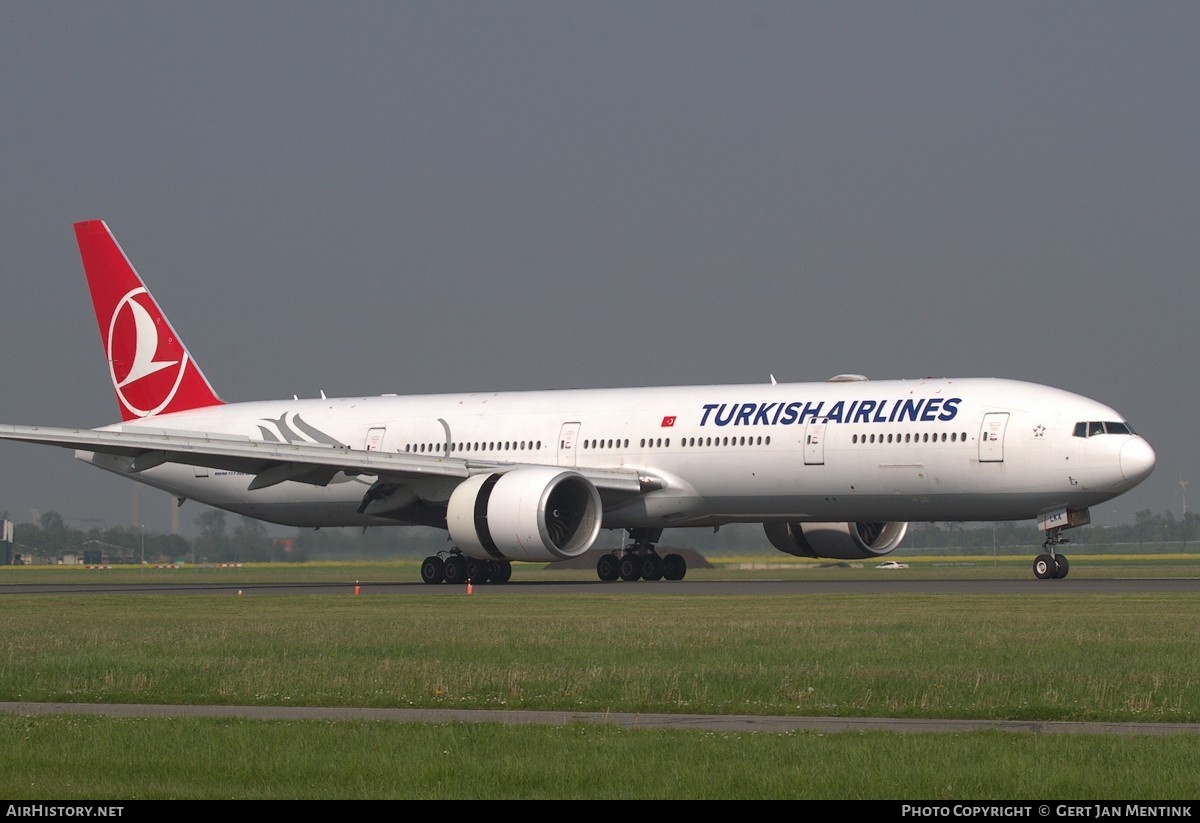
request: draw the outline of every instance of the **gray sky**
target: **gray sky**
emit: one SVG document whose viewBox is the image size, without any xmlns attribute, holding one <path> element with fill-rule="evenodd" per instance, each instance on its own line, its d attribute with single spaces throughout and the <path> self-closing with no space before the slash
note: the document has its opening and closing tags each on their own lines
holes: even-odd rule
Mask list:
<svg viewBox="0 0 1200 823">
<path fill-rule="evenodd" d="M 1180 479 L 1195 481 L 1193 511 L 1200 507 L 1200 440 L 1193 434 L 1200 285 L 1200 4 L 1193 2 L 306 2 L 0 2 L 0 141 L 4 210 L 0 221 L 2 422 L 92 427 L 118 419 L 70 224 L 105 218 L 223 399 L 668 384 L 820 380 L 844 371 L 884 377 L 1001 376 L 1057 385 L 1111 404 L 1158 450 L 1158 469 L 1141 487 L 1092 513 L 1100 525 L 1130 521 L 1139 509 L 1182 511 Z M 170 526 L 170 498 L 78 463 L 66 449 L 0 443 L 0 507 L 25 522 L 31 509 L 57 509 L 70 524 Z M 203 508 L 190 502 L 178 513 L 186 532 Z"/>
</svg>

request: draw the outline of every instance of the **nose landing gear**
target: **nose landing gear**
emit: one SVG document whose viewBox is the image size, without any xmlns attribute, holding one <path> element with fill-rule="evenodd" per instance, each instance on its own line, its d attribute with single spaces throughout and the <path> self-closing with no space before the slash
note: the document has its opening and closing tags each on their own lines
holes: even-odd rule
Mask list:
<svg viewBox="0 0 1200 823">
<path fill-rule="evenodd" d="M 1033 564 L 1034 575 L 1039 579 L 1061 579 L 1067 576 L 1069 569 L 1069 564 L 1066 556 L 1055 551 L 1055 547 L 1069 542 L 1069 539 L 1061 535 L 1062 528 L 1053 528 L 1047 531 L 1047 536 L 1043 544 L 1044 553 L 1038 555 Z"/>
</svg>

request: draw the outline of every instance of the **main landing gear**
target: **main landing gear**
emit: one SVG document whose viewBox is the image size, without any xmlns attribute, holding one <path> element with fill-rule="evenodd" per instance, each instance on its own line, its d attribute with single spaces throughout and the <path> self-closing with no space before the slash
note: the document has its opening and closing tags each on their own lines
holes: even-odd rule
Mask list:
<svg viewBox="0 0 1200 823">
<path fill-rule="evenodd" d="M 1039 579 L 1061 579 L 1067 576 L 1069 568 L 1067 557 L 1054 551 L 1057 545 L 1068 543 L 1069 539 L 1061 535 L 1062 528 L 1049 529 L 1043 545 L 1044 553 L 1037 556 L 1033 564 L 1034 575 Z"/>
<path fill-rule="evenodd" d="M 510 561 L 482 560 L 465 556 L 457 547 L 449 551 L 426 557 L 421 566 L 421 576 L 424 583 L 435 584 L 444 582 L 452 584 L 477 583 L 507 583 L 511 576 L 512 570 Z"/>
<path fill-rule="evenodd" d="M 617 580 L 634 581 L 641 579 L 652 581 L 663 579 L 670 580 L 683 580 L 687 570 L 686 561 L 680 554 L 672 553 L 662 557 L 655 551 L 654 543 L 661 537 L 662 529 L 640 529 L 626 529 L 632 541 L 623 548 L 623 554 L 605 553 L 597 561 L 597 574 L 601 581 L 612 582 Z"/>
</svg>

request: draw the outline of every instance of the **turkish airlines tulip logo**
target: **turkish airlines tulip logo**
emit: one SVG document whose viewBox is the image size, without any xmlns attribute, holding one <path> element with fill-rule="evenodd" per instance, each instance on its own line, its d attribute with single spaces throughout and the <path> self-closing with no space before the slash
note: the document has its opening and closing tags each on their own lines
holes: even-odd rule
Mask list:
<svg viewBox="0 0 1200 823">
<path fill-rule="evenodd" d="M 162 412 L 173 400 L 180 386 L 187 366 L 188 356 L 143 286 L 130 290 L 117 304 L 110 320 L 106 347 L 112 381 L 120 403 L 131 413 L 138 417 L 146 417 Z"/>
</svg>

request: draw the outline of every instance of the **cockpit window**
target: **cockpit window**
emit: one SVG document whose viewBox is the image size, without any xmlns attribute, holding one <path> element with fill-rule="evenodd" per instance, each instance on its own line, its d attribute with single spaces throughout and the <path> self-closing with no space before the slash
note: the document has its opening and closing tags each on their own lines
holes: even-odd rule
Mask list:
<svg viewBox="0 0 1200 823">
<path fill-rule="evenodd" d="M 1076 422 L 1073 434 L 1077 437 L 1089 437 L 1107 434 L 1122 434 L 1131 435 L 1136 434 L 1127 422 L 1097 421 Z"/>
</svg>

